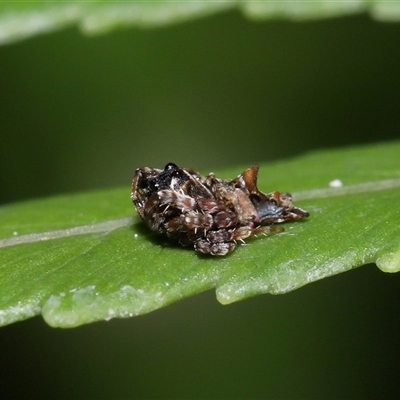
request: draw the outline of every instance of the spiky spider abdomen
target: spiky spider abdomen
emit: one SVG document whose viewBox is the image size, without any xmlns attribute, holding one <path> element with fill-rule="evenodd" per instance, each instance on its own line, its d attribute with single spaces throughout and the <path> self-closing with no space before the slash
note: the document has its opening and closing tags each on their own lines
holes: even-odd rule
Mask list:
<svg viewBox="0 0 400 400">
<path fill-rule="evenodd" d="M 292 220 L 298 220 L 309 216 L 308 212 L 293 205 L 290 194 L 276 191 L 266 194 L 258 190 L 257 183 L 258 166 L 254 165 L 232 180 L 216 178 L 213 172 L 204 177 L 194 170 L 179 167 L 170 162 L 162 169 L 144 167 L 136 170 L 132 183 L 131 198 L 140 217 L 153 231 L 166 236 L 184 246 L 193 245 L 196 250 L 202 253 L 223 256 L 236 248 L 237 242 L 258 234 L 283 230 L 271 224 Z"/>
</svg>

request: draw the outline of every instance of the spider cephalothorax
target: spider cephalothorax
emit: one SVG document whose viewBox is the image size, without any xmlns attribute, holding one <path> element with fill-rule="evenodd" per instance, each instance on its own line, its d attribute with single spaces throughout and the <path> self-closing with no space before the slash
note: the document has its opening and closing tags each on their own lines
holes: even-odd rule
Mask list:
<svg viewBox="0 0 400 400">
<path fill-rule="evenodd" d="M 132 183 L 131 198 L 141 218 L 153 231 L 163 234 L 184 246 L 193 245 L 196 251 L 213 255 L 224 255 L 236 248 L 237 242 L 258 234 L 283 230 L 271 224 L 292 220 L 298 220 L 309 216 L 308 212 L 293 205 L 291 195 L 276 191 L 266 194 L 257 189 L 257 176 L 259 167 L 255 165 L 247 169 L 235 179 L 219 179 L 212 173 L 204 177 L 194 170 L 179 167 L 171 162 L 162 169 L 144 167 L 136 170 Z"/>
</svg>

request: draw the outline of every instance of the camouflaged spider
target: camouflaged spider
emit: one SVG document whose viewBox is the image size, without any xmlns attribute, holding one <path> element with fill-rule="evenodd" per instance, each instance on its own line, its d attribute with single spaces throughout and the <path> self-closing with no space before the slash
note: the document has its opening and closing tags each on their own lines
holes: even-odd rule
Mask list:
<svg viewBox="0 0 400 400">
<path fill-rule="evenodd" d="M 133 178 L 131 198 L 140 217 L 153 231 L 163 234 L 184 246 L 193 245 L 196 250 L 202 253 L 222 256 L 235 249 L 238 242 L 261 233 L 274 232 L 284 230 L 270 224 L 309 217 L 308 212 L 293 205 L 290 194 L 276 191 L 266 194 L 258 190 L 257 183 L 258 166 L 254 165 L 232 180 L 219 179 L 212 173 L 204 177 L 194 170 L 179 167 L 172 163 L 168 163 L 163 170 L 145 167 L 137 169 Z"/>
</svg>

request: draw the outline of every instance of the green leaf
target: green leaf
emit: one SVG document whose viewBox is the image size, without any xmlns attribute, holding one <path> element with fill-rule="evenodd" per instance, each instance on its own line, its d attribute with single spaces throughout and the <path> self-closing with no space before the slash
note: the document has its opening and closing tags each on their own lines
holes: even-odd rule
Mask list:
<svg viewBox="0 0 400 400">
<path fill-rule="evenodd" d="M 288 292 L 309 283 L 374 261 L 384 272 L 397 272 L 400 268 L 400 241 L 400 141 L 386 144 L 313 153 L 291 160 L 261 165 L 259 180 L 260 189 L 267 192 L 273 190 L 292 191 L 295 204 L 308 210 L 311 215 L 308 220 L 284 224 L 285 232 L 249 240 L 226 257 L 205 257 L 188 248 L 181 248 L 153 235 L 140 223 L 129 198 L 129 187 L 25 202 L 0 208 L 0 324 L 7 324 L 42 313 L 45 320 L 52 326 L 71 327 L 98 320 L 139 315 L 167 305 L 178 300 L 215 287 L 220 303 L 226 304 L 263 293 L 279 294 Z M 222 177 L 236 177 L 245 166 L 219 172 Z"/>
<path fill-rule="evenodd" d="M 329 0 L 313 1 L 245 1 L 240 0 L 222 1 L 170 1 L 166 0 L 152 1 L 108 1 L 94 0 L 89 2 L 69 1 L 1 1 L 0 6 L 0 43 L 8 43 L 26 38 L 41 33 L 51 32 L 75 24 L 86 34 L 92 35 L 104 33 L 118 28 L 131 26 L 140 27 L 157 27 L 217 13 L 225 10 L 238 9 L 250 19 L 284 18 L 294 20 L 299 20 L 330 17 L 365 12 L 369 12 L 372 17 L 384 21 L 398 21 L 400 17 L 400 3 L 395 1 L 368 0 L 348 1 L 333 1 Z"/>
</svg>

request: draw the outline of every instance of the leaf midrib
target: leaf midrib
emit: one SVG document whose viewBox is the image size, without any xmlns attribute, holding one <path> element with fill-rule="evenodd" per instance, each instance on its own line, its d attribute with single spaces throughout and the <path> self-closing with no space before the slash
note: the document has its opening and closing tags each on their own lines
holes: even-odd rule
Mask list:
<svg viewBox="0 0 400 400">
<path fill-rule="evenodd" d="M 102 222 L 63 229 L 58 230 L 27 234 L 23 235 L 0 239 L 0 248 L 23 244 L 32 243 L 48 240 L 56 239 L 73 236 L 86 234 L 110 232 L 119 228 L 131 225 L 132 221 L 132 217 L 119 218 L 121 219 L 107 220 Z"/>
<path fill-rule="evenodd" d="M 106 233 L 111 232 L 122 227 L 126 227 L 132 225 L 132 217 L 127 217 L 116 219 L 103 221 L 101 222 L 45 232 L 27 234 L 0 239 L 0 248 L 8 247 L 18 245 L 57 239 L 79 235 L 97 233 Z M 367 193 L 392 189 L 400 187 L 400 178 L 392 178 L 383 180 L 363 182 L 356 184 L 333 188 L 333 187 L 294 192 L 293 197 L 297 201 L 344 196 L 354 194 Z"/>
</svg>

